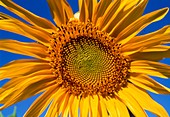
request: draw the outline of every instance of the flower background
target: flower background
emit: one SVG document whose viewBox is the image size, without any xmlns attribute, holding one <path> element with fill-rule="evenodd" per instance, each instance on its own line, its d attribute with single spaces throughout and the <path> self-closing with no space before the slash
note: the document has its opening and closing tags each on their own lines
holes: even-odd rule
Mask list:
<svg viewBox="0 0 170 117">
<path fill-rule="evenodd" d="M 30 11 L 42 17 L 44 17 L 52 21 L 52 17 L 51 17 L 49 8 L 47 4 L 46 0 L 42 0 L 36 1 L 38 0 L 12 0 L 15 2 Z M 31 104 L 39 95 L 35 96 L 34 96 L 28 99 L 18 103 L 10 107 L 9 107 L 2 111 L 3 115 L 6 117 L 12 113 L 13 113 L 14 106 L 17 106 L 17 117 L 22 117 Z M 145 10 L 144 14 L 145 14 L 164 7 L 169 7 L 170 9 L 170 0 L 150 0 Z M 156 30 L 166 25 L 170 25 L 170 11 L 163 20 L 157 22 L 150 25 L 142 31 L 139 35 L 148 33 Z M 27 56 L 19 55 L 6 52 L 2 51 L 0 51 L 0 67 L 9 62 L 13 60 L 24 58 L 28 58 Z M 170 95 L 159 95 L 151 93 L 150 93 L 154 100 L 155 100 L 159 103 L 164 106 L 164 107 L 168 112 L 170 116 Z M 18 40 L 23 41 L 30 41 L 28 38 L 20 36 L 15 34 L 0 30 L 0 39 L 5 38 L 9 38 Z M 68 0 L 73 9 L 74 13 L 78 11 L 78 0 Z M 166 80 L 158 78 L 152 77 L 153 78 L 159 82 L 170 88 L 170 80 Z M 23 20 L 12 13 L 0 6 L 0 12 L 3 12 L 17 18 Z M 170 58 L 160 61 L 169 65 L 170 65 Z M 0 87 L 8 81 L 9 80 L 2 80 L 4 81 L 0 81 Z M 157 117 L 152 114 L 147 112 L 149 116 L 150 117 Z M 41 117 L 44 117 L 44 114 L 42 114 Z"/>
</svg>

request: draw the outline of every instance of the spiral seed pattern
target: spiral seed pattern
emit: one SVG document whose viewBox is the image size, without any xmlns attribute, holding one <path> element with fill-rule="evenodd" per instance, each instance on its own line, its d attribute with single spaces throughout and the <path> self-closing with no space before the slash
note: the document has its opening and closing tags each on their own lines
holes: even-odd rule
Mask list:
<svg viewBox="0 0 170 117">
<path fill-rule="evenodd" d="M 129 77 L 130 61 L 129 57 L 124 57 L 121 53 L 121 45 L 114 42 L 114 38 L 110 37 L 107 33 L 100 31 L 91 22 L 83 23 L 76 20 L 70 20 L 67 25 L 62 26 L 54 33 L 52 33 L 51 45 L 49 48 L 48 52 L 51 59 L 50 63 L 52 68 L 53 73 L 56 75 L 57 83 L 68 90 L 71 93 L 75 95 L 85 96 L 90 95 L 99 94 L 103 96 L 114 96 L 114 93 L 118 91 L 123 87 L 127 86 L 127 81 Z"/>
</svg>

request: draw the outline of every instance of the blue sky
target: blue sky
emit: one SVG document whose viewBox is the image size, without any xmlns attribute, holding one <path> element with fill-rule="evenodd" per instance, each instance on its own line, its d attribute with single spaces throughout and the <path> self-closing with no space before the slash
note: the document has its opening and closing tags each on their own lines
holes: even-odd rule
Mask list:
<svg viewBox="0 0 170 117">
<path fill-rule="evenodd" d="M 38 15 L 46 18 L 52 21 L 52 17 L 50 16 L 50 12 L 48 6 L 46 2 L 46 0 L 13 0 L 13 1 L 27 9 Z M 6 117 L 12 113 L 15 105 L 16 106 L 17 106 L 17 113 L 18 117 L 22 117 L 24 113 L 28 109 L 31 104 L 38 96 L 39 95 L 35 96 L 34 96 L 28 99 L 18 103 L 13 106 L 9 107 L 2 111 L 2 112 L 5 116 Z M 144 14 L 161 8 L 166 7 L 170 7 L 170 0 L 150 0 L 148 4 L 144 13 Z M 140 34 L 143 34 L 151 32 L 160 28 L 166 25 L 170 25 L 170 12 L 169 12 L 166 17 L 162 20 L 158 22 L 152 24 L 142 31 Z M 0 66 L 2 66 L 7 63 L 13 60 L 24 58 L 28 58 L 28 57 L 20 55 L 10 53 L 2 51 L 0 51 Z M 170 115 L 170 95 L 158 95 L 151 93 L 150 93 L 153 98 L 154 99 L 162 105 L 163 105 Z M 0 31 L 0 39 L 6 38 L 10 38 L 19 40 L 30 41 L 29 39 L 21 36 L 4 31 Z M 78 8 L 77 0 L 68 0 L 72 7 L 74 12 L 75 12 L 79 9 Z M 153 78 L 168 87 L 170 87 L 170 80 L 166 80 L 157 78 Z M 0 8 L 0 12 L 3 12 L 15 17 L 18 18 L 17 16 L 1 7 Z M 170 59 L 165 59 L 160 62 L 162 62 L 170 65 Z M 4 81 L 0 81 L 0 86 L 2 86 L 8 80 L 2 80 Z M 149 117 L 157 117 L 150 113 L 149 113 Z M 41 117 L 45 116 L 44 115 L 44 113 L 43 113 Z"/>
</svg>

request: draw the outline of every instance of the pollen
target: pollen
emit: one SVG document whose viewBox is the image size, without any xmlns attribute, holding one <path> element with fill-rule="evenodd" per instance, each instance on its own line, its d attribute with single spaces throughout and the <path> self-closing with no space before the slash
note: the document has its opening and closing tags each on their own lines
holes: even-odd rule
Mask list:
<svg viewBox="0 0 170 117">
<path fill-rule="evenodd" d="M 97 26 L 95 26 L 90 22 L 84 23 L 74 19 L 69 21 L 67 25 L 63 25 L 55 32 L 51 34 L 52 39 L 50 40 L 51 44 L 48 50 L 49 55 L 51 59 L 50 63 L 53 72 L 56 76 L 56 82 L 64 88 L 70 93 L 79 96 L 83 96 L 85 97 L 89 95 L 94 95 L 98 94 L 104 97 L 108 96 L 112 96 L 122 88 L 127 86 L 127 84 L 130 72 L 129 73 L 130 65 L 130 58 L 126 57 L 121 54 L 121 44 L 117 44 L 114 42 L 114 38 L 111 37 L 106 33 L 102 31 L 98 30 Z"/>
</svg>

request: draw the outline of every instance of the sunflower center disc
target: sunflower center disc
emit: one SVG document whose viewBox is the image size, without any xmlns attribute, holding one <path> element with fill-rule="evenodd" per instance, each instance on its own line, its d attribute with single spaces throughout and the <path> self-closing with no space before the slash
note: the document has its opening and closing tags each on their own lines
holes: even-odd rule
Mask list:
<svg viewBox="0 0 170 117">
<path fill-rule="evenodd" d="M 99 94 L 103 96 L 113 96 L 115 92 L 119 91 L 123 87 L 127 86 L 127 81 L 129 74 L 130 63 L 129 59 L 121 55 L 120 46 L 119 44 L 115 44 L 111 38 L 106 33 L 96 30 L 96 27 L 93 27 L 90 23 L 84 24 L 76 22 L 71 22 L 71 30 L 77 31 L 77 35 L 72 35 L 75 33 L 70 33 L 69 23 L 67 26 L 62 26 L 61 30 L 59 30 L 57 35 L 52 42 L 52 47 L 49 52 L 52 59 L 51 64 L 56 75 L 60 80 L 62 87 L 66 88 L 70 93 L 77 95 L 85 96 L 90 95 Z M 61 41 L 58 43 L 56 38 Z M 68 40 L 66 40 L 66 33 L 67 35 Z M 85 26 L 87 28 L 81 28 Z M 92 31 L 96 31 L 95 33 Z"/>
<path fill-rule="evenodd" d="M 100 80 L 103 80 L 111 75 L 115 72 L 115 69 L 111 69 L 115 66 L 112 63 L 114 62 L 112 58 L 114 57 L 107 52 L 105 51 L 103 47 L 97 46 L 100 44 L 97 41 L 89 38 L 79 37 L 81 38 L 77 41 L 79 42 L 75 42 L 75 45 L 69 44 L 68 45 L 64 47 L 63 52 L 63 58 L 64 58 L 62 62 L 65 63 L 65 65 L 61 67 L 66 69 L 67 75 L 73 78 L 74 82 L 80 83 L 87 86 L 88 85 L 90 85 L 94 87 L 102 81 Z M 111 73 L 106 73 L 109 72 Z"/>
</svg>

